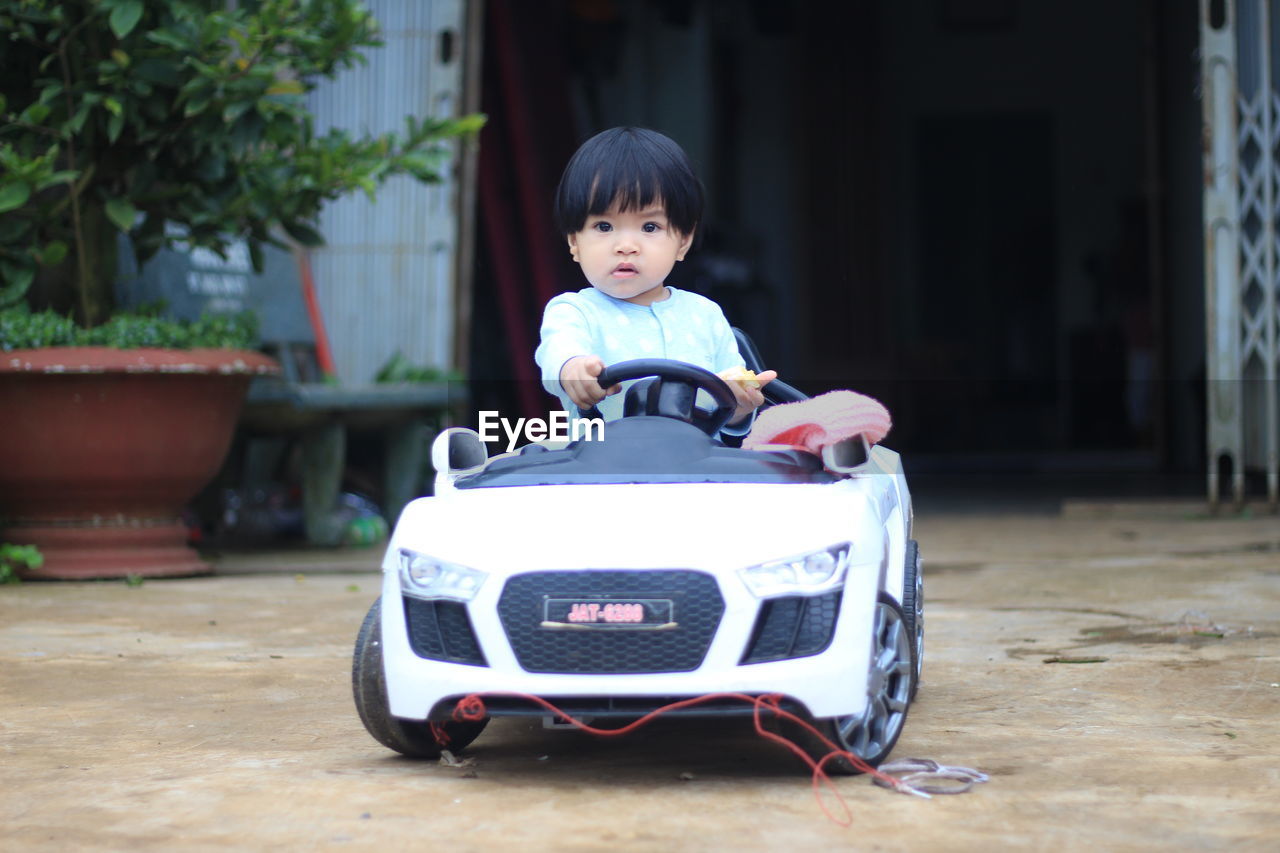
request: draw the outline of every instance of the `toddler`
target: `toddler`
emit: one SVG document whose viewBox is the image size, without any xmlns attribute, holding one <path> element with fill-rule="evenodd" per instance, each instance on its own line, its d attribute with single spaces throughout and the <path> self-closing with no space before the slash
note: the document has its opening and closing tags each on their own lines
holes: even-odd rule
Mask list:
<svg viewBox="0 0 1280 853">
<path fill-rule="evenodd" d="M 684 259 L 691 245 L 702 214 L 703 192 L 684 151 L 670 138 L 651 130 L 620 126 L 595 135 L 581 146 L 568 163 L 555 196 L 555 220 L 591 287 L 554 297 L 546 306 L 536 356 L 545 388 L 558 397 L 571 416 L 596 404 L 606 421 L 622 416 L 620 385 L 604 390 L 596 380 L 605 366 L 637 358 L 667 358 L 706 368 L 726 379 L 738 403 L 725 433 L 746 434 L 754 411 L 764 400 L 759 388 L 777 376 L 772 370 L 757 375 L 758 386 L 735 378 L 744 367 L 734 335 L 718 304 L 706 298 L 664 283 L 675 263 Z"/>
</svg>

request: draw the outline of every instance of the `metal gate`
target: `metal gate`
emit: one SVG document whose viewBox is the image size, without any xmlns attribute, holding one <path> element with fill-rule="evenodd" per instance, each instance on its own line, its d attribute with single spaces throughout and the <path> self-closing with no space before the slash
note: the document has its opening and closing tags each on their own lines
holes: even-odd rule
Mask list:
<svg viewBox="0 0 1280 853">
<path fill-rule="evenodd" d="M 1224 483 L 1220 482 L 1224 461 L 1229 464 L 1231 493 L 1237 507 L 1245 500 L 1245 470 L 1265 470 L 1269 504 L 1274 510 L 1280 497 L 1280 422 L 1277 410 L 1278 308 L 1277 206 L 1280 201 L 1280 92 L 1280 0 L 1200 0 L 1204 171 L 1204 225 L 1205 229 L 1208 493 L 1211 506 L 1217 506 Z"/>
</svg>

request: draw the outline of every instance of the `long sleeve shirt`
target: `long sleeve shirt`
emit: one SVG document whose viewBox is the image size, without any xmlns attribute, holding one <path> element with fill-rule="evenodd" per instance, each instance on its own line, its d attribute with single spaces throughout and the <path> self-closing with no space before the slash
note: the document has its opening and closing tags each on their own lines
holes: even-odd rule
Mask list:
<svg viewBox="0 0 1280 853">
<path fill-rule="evenodd" d="M 708 298 L 668 286 L 669 298 L 644 306 L 617 299 L 591 287 L 554 297 L 546 306 L 541 329 L 541 341 L 535 354 L 545 389 L 557 397 L 572 418 L 578 412 L 562 387 L 559 378 L 563 365 L 574 356 L 599 355 L 607 366 L 636 358 L 666 358 L 700 366 L 715 373 L 744 364 L 730 326 L 719 306 Z M 623 393 L 604 398 L 597 406 L 606 421 L 621 417 L 626 388 Z M 731 433 L 744 432 L 753 419 L 747 418 L 741 426 L 725 430 Z"/>
</svg>

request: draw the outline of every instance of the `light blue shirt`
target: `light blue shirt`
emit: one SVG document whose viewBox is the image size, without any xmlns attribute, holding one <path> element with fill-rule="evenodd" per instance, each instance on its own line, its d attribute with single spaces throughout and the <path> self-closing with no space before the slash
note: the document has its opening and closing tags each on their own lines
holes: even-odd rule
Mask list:
<svg viewBox="0 0 1280 853">
<path fill-rule="evenodd" d="M 717 373 L 744 364 L 730 325 L 719 306 L 708 298 L 668 286 L 669 298 L 644 306 L 611 297 L 592 287 L 556 296 L 546 306 L 541 328 L 541 341 L 534 355 L 546 390 L 557 397 L 571 417 L 577 416 L 576 408 L 560 384 L 559 375 L 564 363 L 575 356 L 600 355 L 606 366 L 638 358 L 663 358 L 686 362 Z M 597 405 L 605 421 L 621 418 L 626 382 L 622 393 L 606 398 Z M 745 433 L 754 418 L 747 417 L 741 425 L 724 430 L 732 434 Z M 700 406 L 710 402 L 700 393 Z"/>
</svg>

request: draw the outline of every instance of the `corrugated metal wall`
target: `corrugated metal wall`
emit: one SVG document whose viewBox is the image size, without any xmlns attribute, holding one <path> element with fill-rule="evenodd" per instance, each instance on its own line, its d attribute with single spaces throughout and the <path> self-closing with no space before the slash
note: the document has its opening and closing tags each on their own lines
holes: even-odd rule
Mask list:
<svg viewBox="0 0 1280 853">
<path fill-rule="evenodd" d="M 339 377 L 345 383 L 366 383 L 397 350 L 415 364 L 448 367 L 452 356 L 454 272 L 458 225 L 455 212 L 457 188 L 453 180 L 430 187 L 399 177 L 383 186 L 374 204 L 358 193 L 328 205 L 319 223 L 328 245 L 311 253 L 318 294 Z M 368 5 L 381 25 L 384 47 L 367 52 L 369 64 L 341 73 L 335 81 L 324 81 L 309 97 L 319 134 L 334 126 L 373 133 L 402 130 L 405 115 L 455 115 L 461 101 L 463 32 L 466 0 L 368 0 Z M 452 56 L 442 56 L 443 39 L 451 38 Z"/>
</svg>

